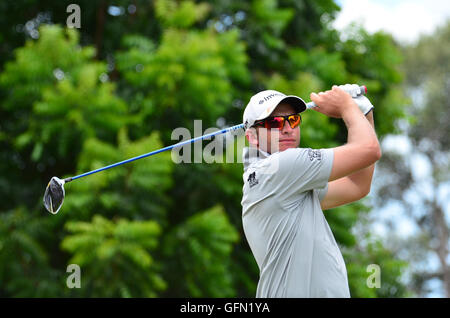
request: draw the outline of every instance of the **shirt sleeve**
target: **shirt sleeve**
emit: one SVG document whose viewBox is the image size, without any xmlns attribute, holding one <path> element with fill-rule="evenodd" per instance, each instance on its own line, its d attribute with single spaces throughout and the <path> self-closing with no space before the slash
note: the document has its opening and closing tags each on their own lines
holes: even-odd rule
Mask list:
<svg viewBox="0 0 450 318">
<path fill-rule="evenodd" d="M 314 190 L 317 191 L 318 199 L 319 197 L 319 202 L 321 202 L 324 198 L 326 195 L 328 191 L 328 182 L 325 187 L 320 189 Z"/>
<path fill-rule="evenodd" d="M 288 195 L 309 191 L 315 189 L 321 189 L 326 190 L 319 193 L 319 199 L 323 199 L 324 195 L 326 194 L 327 186 L 333 163 L 334 154 L 332 149 L 291 148 L 279 153 L 279 172 L 277 177 L 278 181 L 282 183 L 282 187 Z"/>
</svg>

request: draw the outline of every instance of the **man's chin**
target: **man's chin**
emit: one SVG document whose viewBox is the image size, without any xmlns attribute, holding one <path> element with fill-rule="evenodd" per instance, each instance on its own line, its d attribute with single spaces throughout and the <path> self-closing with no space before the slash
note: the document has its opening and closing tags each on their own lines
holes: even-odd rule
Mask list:
<svg viewBox="0 0 450 318">
<path fill-rule="evenodd" d="M 281 152 L 291 148 L 296 148 L 299 146 L 294 142 L 290 143 L 280 143 L 278 149 L 271 149 L 268 151 L 262 148 L 260 149 L 270 154 L 272 153 Z"/>
<path fill-rule="evenodd" d="M 297 148 L 297 145 L 294 143 L 287 143 L 285 144 L 280 144 L 279 147 L 279 152 L 284 151 L 291 148 Z"/>
</svg>

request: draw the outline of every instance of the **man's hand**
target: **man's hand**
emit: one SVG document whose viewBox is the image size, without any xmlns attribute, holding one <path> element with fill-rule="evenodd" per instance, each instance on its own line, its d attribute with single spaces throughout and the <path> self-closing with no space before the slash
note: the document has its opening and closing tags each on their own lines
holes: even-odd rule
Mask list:
<svg viewBox="0 0 450 318">
<path fill-rule="evenodd" d="M 309 94 L 311 99 L 317 106 L 313 108 L 313 109 L 330 117 L 338 118 L 342 118 L 345 112 L 351 109 L 355 109 L 357 105 L 352 98 L 350 94 L 346 92 L 342 89 L 337 86 L 333 86 L 331 90 L 317 94 L 313 93 Z"/>
<path fill-rule="evenodd" d="M 347 84 L 338 86 L 339 87 L 351 95 L 351 96 L 358 106 L 361 111 L 362 111 L 364 115 L 367 115 L 374 107 L 371 103 L 368 98 L 362 95 L 358 95 L 360 91 L 360 86 L 356 84 Z"/>
</svg>

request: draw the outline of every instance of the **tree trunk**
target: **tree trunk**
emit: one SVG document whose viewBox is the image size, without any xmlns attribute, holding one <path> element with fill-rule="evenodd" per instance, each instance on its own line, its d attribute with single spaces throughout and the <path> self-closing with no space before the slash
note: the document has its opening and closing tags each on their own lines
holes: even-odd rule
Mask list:
<svg viewBox="0 0 450 318">
<path fill-rule="evenodd" d="M 438 246 L 435 250 L 438 256 L 443 274 L 442 278 L 447 298 L 450 298 L 450 272 L 448 268 L 447 262 L 448 252 L 449 232 L 445 218 L 442 208 L 437 201 L 437 186 L 435 183 L 435 194 L 431 203 L 432 213 L 433 222 L 436 230 L 438 242 Z"/>
<path fill-rule="evenodd" d="M 102 45 L 103 43 L 103 39 L 104 27 L 106 18 L 106 14 L 107 4 L 105 0 L 102 0 L 99 5 L 97 9 L 97 17 L 96 26 L 95 37 L 96 55 L 96 59 L 100 59 Z"/>
</svg>

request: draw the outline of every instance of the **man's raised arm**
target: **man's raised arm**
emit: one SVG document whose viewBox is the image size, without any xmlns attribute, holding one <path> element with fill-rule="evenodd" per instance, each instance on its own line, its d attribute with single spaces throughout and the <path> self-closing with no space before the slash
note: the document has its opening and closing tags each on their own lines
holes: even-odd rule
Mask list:
<svg viewBox="0 0 450 318">
<path fill-rule="evenodd" d="M 371 187 L 375 164 L 369 166 L 345 177 L 332 181 L 328 183 L 328 189 L 326 194 L 320 203 L 322 210 L 326 210 L 350 203 L 359 200 L 369 194 Z M 374 129 L 374 125 L 373 112 L 371 111 L 365 117 Z"/>
<path fill-rule="evenodd" d="M 347 143 L 342 146 L 334 148 L 334 159 L 329 181 L 336 180 L 353 174 L 374 164 L 381 156 L 381 151 L 379 143 L 373 127 L 365 117 L 349 94 L 336 86 L 333 86 L 332 90 L 323 93 L 315 94 L 311 94 L 311 100 L 315 102 L 317 106 L 315 110 L 331 117 L 342 118 L 344 121 L 348 131 Z"/>
</svg>

